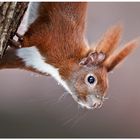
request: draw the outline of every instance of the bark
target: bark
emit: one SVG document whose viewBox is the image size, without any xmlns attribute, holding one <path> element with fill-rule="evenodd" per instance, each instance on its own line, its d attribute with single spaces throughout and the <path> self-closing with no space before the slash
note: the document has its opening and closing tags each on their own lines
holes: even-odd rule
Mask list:
<svg viewBox="0 0 140 140">
<path fill-rule="evenodd" d="M 13 37 L 14 37 L 21 22 L 25 12 L 28 6 L 28 2 L 0 2 L 0 56 L 2 57 L 4 53 L 9 45 L 9 39 L 13 39 Z"/>
</svg>

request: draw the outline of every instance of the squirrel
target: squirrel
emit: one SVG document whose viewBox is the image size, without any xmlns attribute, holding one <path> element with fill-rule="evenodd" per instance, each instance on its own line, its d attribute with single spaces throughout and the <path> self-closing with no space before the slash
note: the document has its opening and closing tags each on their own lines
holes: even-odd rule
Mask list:
<svg viewBox="0 0 140 140">
<path fill-rule="evenodd" d="M 33 3 L 35 6 L 31 8 L 34 11 L 29 18 L 29 22 L 27 30 L 23 36 L 23 40 L 21 42 L 21 48 L 12 48 L 8 49 L 0 62 L 0 69 L 9 68 L 18 68 L 27 70 L 39 73 L 45 75 L 50 75 L 64 87 L 72 96 L 75 101 L 83 107 L 89 109 L 93 109 L 101 107 L 106 97 L 108 86 L 108 73 L 114 69 L 125 58 L 139 45 L 139 38 L 133 40 L 124 45 L 123 49 L 117 52 L 115 51 L 117 47 L 121 37 L 122 30 L 122 26 L 117 24 L 109 28 L 105 34 L 102 37 L 94 46 L 90 47 L 86 40 L 85 35 L 85 30 L 87 10 L 87 2 L 42 2 L 40 3 Z"/>
</svg>

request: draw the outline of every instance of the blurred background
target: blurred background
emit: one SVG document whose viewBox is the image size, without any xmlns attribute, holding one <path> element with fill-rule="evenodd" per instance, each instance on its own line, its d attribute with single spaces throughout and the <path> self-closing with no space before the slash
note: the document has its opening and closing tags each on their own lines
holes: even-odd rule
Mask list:
<svg viewBox="0 0 140 140">
<path fill-rule="evenodd" d="M 108 95 L 109 99 L 105 102 L 102 108 L 95 110 L 85 110 L 78 107 L 77 103 L 72 99 L 70 95 L 63 96 L 65 91 L 55 80 L 50 77 L 41 76 L 28 72 L 20 70 L 1 70 L 0 73 L 0 137 L 55 137 L 76 137 L 81 138 L 85 137 L 102 138 L 110 137 L 108 138 L 131 137 L 140 137 L 140 48 L 138 48 L 123 64 L 122 66 L 109 75 L 109 81 L 110 87 L 108 91 Z M 99 39 L 108 27 L 119 22 L 122 22 L 124 26 L 124 31 L 122 39 L 122 44 L 140 35 L 140 3 L 131 2 L 131 3 L 110 2 L 106 3 L 102 2 L 94 2 L 90 3 L 89 2 L 87 24 L 87 30 L 86 34 L 89 44 Z"/>
</svg>

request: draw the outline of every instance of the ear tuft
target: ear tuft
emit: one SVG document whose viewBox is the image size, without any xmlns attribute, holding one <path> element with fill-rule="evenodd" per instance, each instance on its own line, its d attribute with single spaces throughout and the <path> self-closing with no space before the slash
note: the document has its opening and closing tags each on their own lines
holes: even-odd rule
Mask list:
<svg viewBox="0 0 140 140">
<path fill-rule="evenodd" d="M 108 72 L 109 72 L 113 69 L 123 60 L 130 54 L 131 54 L 133 50 L 139 46 L 140 46 L 140 37 L 138 37 L 138 38 L 131 41 L 124 46 L 124 48 L 117 53 L 111 55 L 104 63 L 105 67 L 106 67 Z"/>
<path fill-rule="evenodd" d="M 98 52 L 103 52 L 106 56 L 106 58 L 115 50 L 118 44 L 121 37 L 122 29 L 122 25 L 120 24 L 116 24 L 118 25 L 113 26 L 110 28 L 109 28 L 100 41 L 97 45 L 96 50 Z"/>
</svg>

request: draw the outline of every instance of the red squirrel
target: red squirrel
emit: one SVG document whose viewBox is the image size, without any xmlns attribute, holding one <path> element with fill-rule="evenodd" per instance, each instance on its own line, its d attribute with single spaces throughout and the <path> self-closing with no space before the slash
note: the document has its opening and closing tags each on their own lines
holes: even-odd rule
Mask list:
<svg viewBox="0 0 140 140">
<path fill-rule="evenodd" d="M 83 2 L 43 2 L 41 3 L 34 3 L 36 8 L 32 7 L 33 11 L 34 9 L 35 19 L 33 16 L 29 17 L 29 23 L 28 28 L 23 37 L 23 41 L 21 43 L 21 48 L 13 49 L 8 49 L 6 53 L 0 61 L 0 68 L 19 68 L 39 73 L 45 75 L 49 74 L 65 88 L 72 96 L 75 101 L 83 107 L 88 109 L 92 109 L 101 107 L 105 99 L 108 87 L 108 72 L 112 71 L 126 56 L 131 53 L 133 49 L 139 45 L 139 39 L 132 40 L 123 47 L 124 48 L 116 53 L 115 49 L 117 48 L 121 36 L 122 28 L 120 25 L 111 26 L 96 45 L 90 47 L 86 40 L 85 35 L 85 29 L 87 9 L 87 3 Z"/>
</svg>

